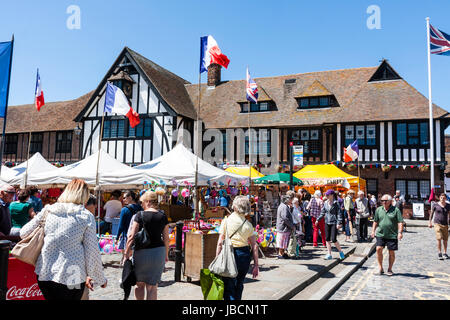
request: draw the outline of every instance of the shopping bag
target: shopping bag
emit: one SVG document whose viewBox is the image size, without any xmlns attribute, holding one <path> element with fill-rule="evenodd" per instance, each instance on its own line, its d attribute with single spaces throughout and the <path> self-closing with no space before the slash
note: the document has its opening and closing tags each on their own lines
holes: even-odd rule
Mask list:
<svg viewBox="0 0 450 320">
<path fill-rule="evenodd" d="M 224 288 L 224 282 L 220 278 L 216 276 L 208 269 L 201 269 L 200 276 L 200 282 L 203 295 L 205 300 L 223 300 Z"/>
</svg>

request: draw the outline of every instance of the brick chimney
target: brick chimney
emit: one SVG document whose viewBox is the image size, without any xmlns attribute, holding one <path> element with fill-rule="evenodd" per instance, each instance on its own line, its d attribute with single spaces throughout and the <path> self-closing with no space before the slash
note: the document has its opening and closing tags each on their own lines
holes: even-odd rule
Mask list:
<svg viewBox="0 0 450 320">
<path fill-rule="evenodd" d="M 210 86 L 217 86 L 221 81 L 221 66 L 217 64 L 210 64 L 210 65 L 208 68 L 208 74 L 207 85 Z"/>
</svg>

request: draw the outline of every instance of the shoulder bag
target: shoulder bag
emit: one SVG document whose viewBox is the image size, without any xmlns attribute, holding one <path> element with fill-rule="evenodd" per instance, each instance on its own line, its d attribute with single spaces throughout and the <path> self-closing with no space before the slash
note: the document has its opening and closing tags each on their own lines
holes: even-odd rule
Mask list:
<svg viewBox="0 0 450 320">
<path fill-rule="evenodd" d="M 46 210 L 43 215 L 43 217 L 38 226 L 26 237 L 17 243 L 12 250 L 11 253 L 14 257 L 21 261 L 35 266 L 35 265 L 40 254 L 44 243 L 44 239 L 45 235 L 44 230 L 46 219 L 48 214 L 48 210 Z"/>
<path fill-rule="evenodd" d="M 149 247 L 151 243 L 151 240 L 149 235 L 146 229 L 145 224 L 143 213 L 143 210 L 139 213 L 142 219 L 143 227 L 135 236 L 134 243 L 134 250 L 136 250 L 145 249 Z M 149 223 L 151 222 L 153 216 L 153 212 L 152 214 Z"/>
<path fill-rule="evenodd" d="M 217 275 L 224 277 L 235 278 L 238 274 L 236 262 L 235 260 L 233 247 L 231 242 L 231 238 L 236 234 L 236 232 L 240 230 L 247 220 L 244 217 L 244 221 L 238 229 L 228 238 L 228 228 L 226 225 L 225 237 L 222 244 L 222 250 L 211 263 L 208 268 L 212 272 Z"/>
</svg>

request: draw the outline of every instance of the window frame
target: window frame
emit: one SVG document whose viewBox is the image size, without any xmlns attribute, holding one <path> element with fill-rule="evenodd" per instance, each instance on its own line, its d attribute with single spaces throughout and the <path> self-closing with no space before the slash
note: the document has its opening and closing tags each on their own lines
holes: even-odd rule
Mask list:
<svg viewBox="0 0 450 320">
<path fill-rule="evenodd" d="M 288 141 L 292 141 L 296 145 L 303 145 L 304 157 L 318 157 L 322 159 L 323 146 L 322 141 L 323 137 L 322 136 L 322 127 L 309 127 L 307 128 L 297 128 L 288 130 Z M 311 147 L 302 142 L 318 142 L 318 153 L 310 153 Z M 311 139 L 312 136 L 311 131 L 318 131 L 318 135 L 317 139 Z M 308 131 L 308 135 L 306 139 L 302 139 L 302 132 Z M 298 138 L 294 140 L 293 134 L 298 130 Z M 289 145 L 287 147 L 289 150 Z"/>
<path fill-rule="evenodd" d="M 41 153 L 42 153 L 43 145 L 43 133 L 41 132 L 36 132 L 38 133 L 33 133 L 31 134 L 30 151 L 29 150 L 30 155 L 38 152 Z M 35 139 L 38 137 L 40 137 L 39 139 Z M 36 146 L 41 146 L 37 148 Z"/>
<path fill-rule="evenodd" d="M 270 100 L 264 100 L 266 101 L 261 101 L 255 104 L 256 103 L 251 102 L 250 105 L 250 113 L 254 113 L 265 112 L 279 111 L 278 110 L 274 101 Z M 248 108 L 248 102 L 241 102 L 239 103 L 240 107 L 240 113 L 242 114 L 246 114 L 248 113 L 248 109 L 244 110 L 244 108 Z M 267 110 L 261 110 L 261 104 L 264 104 L 262 103 L 267 103 Z"/>
<path fill-rule="evenodd" d="M 393 134 L 394 146 L 398 148 L 411 148 L 420 149 L 422 148 L 427 149 L 430 147 L 430 143 L 429 122 L 425 121 L 403 121 L 401 122 L 396 122 Z M 406 126 L 406 144 L 398 144 L 398 126 L 403 124 L 407 125 Z M 426 131 L 427 133 L 426 140 L 429 142 L 426 144 L 420 144 L 423 138 L 421 134 L 421 125 L 424 124 L 428 127 Z M 409 130 L 410 125 L 414 125 L 414 124 L 418 126 L 417 136 L 410 135 Z M 417 144 L 409 144 L 410 138 L 414 139 L 415 138 L 419 139 Z"/>
<path fill-rule="evenodd" d="M 3 154 L 6 155 L 12 155 L 17 154 L 18 146 L 18 134 L 6 134 L 5 137 L 5 141 Z M 12 149 L 10 146 L 9 148 L 7 147 L 12 145 L 15 145 L 14 151 L 8 149 Z M 12 139 L 10 138 L 15 138 L 15 141 L 8 141 L 8 139 Z"/>
<path fill-rule="evenodd" d="M 379 149 L 380 146 L 379 133 L 380 130 L 379 123 L 355 123 L 351 124 L 342 124 L 342 130 L 341 132 L 342 142 L 345 148 L 356 140 L 358 140 L 358 145 L 359 149 L 365 149 L 370 150 L 375 149 Z M 367 142 L 368 138 L 367 137 L 367 131 L 368 126 L 374 126 L 375 130 L 375 143 L 372 145 L 368 145 Z M 359 141 L 359 140 L 361 140 L 356 138 L 357 134 L 357 127 L 360 126 L 364 126 L 364 144 L 360 144 Z M 346 133 L 347 127 L 353 127 L 353 137 L 349 143 L 348 142 L 346 137 Z"/>
<path fill-rule="evenodd" d="M 407 202 L 410 203 L 413 201 L 421 201 L 428 200 L 430 194 L 425 195 L 424 199 L 421 196 L 420 190 L 421 182 L 428 182 L 428 186 L 432 185 L 430 179 L 396 179 L 394 180 L 395 190 L 398 190 L 397 183 L 399 181 L 404 181 L 406 190 L 404 195 Z M 417 198 L 411 198 L 408 189 L 408 183 L 410 182 L 415 182 L 417 187 L 417 191 L 418 195 Z M 429 187 L 428 190 L 430 190 Z M 430 193 L 430 191 L 427 192 Z"/>
<path fill-rule="evenodd" d="M 324 96 L 315 96 L 301 97 L 295 98 L 297 101 L 297 110 L 306 110 L 313 109 L 330 108 L 335 107 L 335 104 L 333 99 L 334 95 L 326 95 Z M 321 99 L 324 99 L 322 98 L 327 98 L 329 104 L 325 105 L 321 105 Z M 312 106 L 311 105 L 311 100 L 316 100 L 317 98 L 317 104 Z M 302 106 L 302 102 L 305 102 L 303 101 L 308 101 L 308 106 Z"/>
<path fill-rule="evenodd" d="M 58 131 L 56 132 L 55 147 L 55 154 L 68 153 L 72 153 L 73 141 L 73 132 L 71 131 Z M 63 134 L 63 139 L 59 141 L 59 134 Z M 70 141 L 70 151 L 67 144 Z M 63 143 L 66 148 L 62 148 Z M 68 139 L 66 137 L 70 137 L 70 140 Z M 64 134 L 66 138 L 67 139 L 64 139 Z"/>
<path fill-rule="evenodd" d="M 143 140 L 141 139 L 149 140 L 153 140 L 153 130 L 154 125 L 152 117 L 140 117 L 140 124 L 134 128 L 131 128 L 128 118 L 124 117 L 119 117 L 115 116 L 107 119 L 105 118 L 104 128 L 103 132 L 102 141 L 132 140 Z M 111 123 L 117 123 L 117 136 L 111 136 Z M 124 123 L 123 136 L 119 136 L 119 123 Z M 142 135 L 138 136 L 136 132 L 142 123 Z M 148 135 L 145 135 L 146 129 L 149 130 Z M 109 129 L 105 130 L 105 127 L 109 127 Z M 105 135 L 109 132 L 108 136 Z"/>
</svg>

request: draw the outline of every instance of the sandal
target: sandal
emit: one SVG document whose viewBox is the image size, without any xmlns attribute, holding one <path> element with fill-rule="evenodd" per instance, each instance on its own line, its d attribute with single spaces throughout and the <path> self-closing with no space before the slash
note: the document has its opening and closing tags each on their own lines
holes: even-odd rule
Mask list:
<svg viewBox="0 0 450 320">
<path fill-rule="evenodd" d="M 391 271 L 387 271 L 386 275 L 389 276 L 393 276 L 393 272 Z"/>
<path fill-rule="evenodd" d="M 373 273 L 376 275 L 383 275 L 384 273 L 384 271 L 382 270 L 378 270 Z"/>
</svg>

